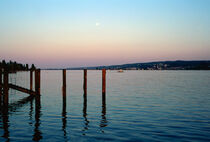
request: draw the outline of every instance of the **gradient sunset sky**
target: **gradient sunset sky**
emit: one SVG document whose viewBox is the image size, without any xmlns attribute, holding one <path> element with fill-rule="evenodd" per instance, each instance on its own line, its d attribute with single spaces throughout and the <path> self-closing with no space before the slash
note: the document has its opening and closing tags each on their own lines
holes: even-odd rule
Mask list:
<svg viewBox="0 0 210 142">
<path fill-rule="evenodd" d="M 103 65 L 121 64 L 128 63 L 170 60 L 210 60 L 210 0 L 0 0 L 0 59 L 13 60 L 23 63 L 33 63 L 37 66 L 43 68 L 55 68 Z"/>
</svg>

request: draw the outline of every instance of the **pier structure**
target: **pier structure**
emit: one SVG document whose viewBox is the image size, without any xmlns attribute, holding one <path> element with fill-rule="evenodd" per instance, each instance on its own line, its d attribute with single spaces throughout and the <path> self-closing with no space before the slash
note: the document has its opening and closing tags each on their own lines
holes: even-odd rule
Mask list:
<svg viewBox="0 0 210 142">
<path fill-rule="evenodd" d="M 25 88 L 21 86 L 19 86 L 15 84 L 9 83 L 9 74 L 10 74 L 8 70 L 4 68 L 0 68 L 0 106 L 7 107 L 8 107 L 9 103 L 9 89 L 13 89 L 21 92 L 26 93 L 35 98 L 36 105 L 37 107 L 41 105 L 40 97 L 41 95 L 41 70 L 39 69 L 29 70 L 30 74 L 30 89 Z M 67 87 L 66 80 L 66 69 L 63 69 L 62 72 L 62 89 L 63 105 L 64 110 L 66 107 L 66 85 Z M 102 69 L 102 103 L 105 104 L 106 100 L 106 70 L 104 69 Z M 85 103 L 87 100 L 87 69 L 84 69 L 83 85 L 83 89 L 84 93 L 83 96 Z"/>
<path fill-rule="evenodd" d="M 25 104 L 30 102 L 30 111 L 29 115 L 31 119 L 32 115 L 33 109 L 33 103 L 35 99 L 35 119 L 33 140 L 38 141 L 42 139 L 42 134 L 40 129 L 41 105 L 41 69 L 29 70 L 30 74 L 30 89 L 25 88 L 21 86 L 15 84 L 9 83 L 9 76 L 10 72 L 6 69 L 0 68 L 0 110 L 3 115 L 2 114 L 2 119 L 4 131 L 4 136 L 9 142 L 9 126 L 8 122 L 9 118 L 9 111 L 13 112 L 18 108 L 24 105 Z M 65 137 L 67 135 L 66 128 L 67 121 L 66 100 L 66 69 L 62 69 L 62 95 L 63 99 L 62 116 L 62 129 Z M 102 71 L 102 102 L 101 121 L 99 126 L 102 128 L 107 126 L 106 113 L 106 71 L 104 68 Z M 84 68 L 83 89 L 84 92 L 83 97 L 83 115 L 85 122 L 84 131 L 88 128 L 88 124 L 89 122 L 87 116 L 87 76 L 88 70 Z M 21 99 L 16 102 L 9 103 L 9 89 L 13 89 L 27 94 L 30 95 Z"/>
</svg>

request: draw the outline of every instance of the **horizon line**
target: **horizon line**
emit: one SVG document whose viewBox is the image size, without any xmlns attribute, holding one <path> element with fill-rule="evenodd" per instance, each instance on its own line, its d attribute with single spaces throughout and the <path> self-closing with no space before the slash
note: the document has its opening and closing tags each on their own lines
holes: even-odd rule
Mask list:
<svg viewBox="0 0 210 142">
<path fill-rule="evenodd" d="M 101 67 L 116 66 L 125 65 L 136 64 L 151 63 L 165 62 L 169 62 L 184 61 L 182 62 L 189 61 L 187 62 L 192 61 L 192 62 L 195 61 L 193 62 L 200 61 L 210 61 L 210 59 L 208 60 L 162 60 L 152 61 L 138 62 L 127 63 L 117 64 L 103 65 L 89 66 L 72 67 L 58 68 L 60 67 L 55 68 L 57 67 L 53 68 L 55 67 L 47 68 L 41 68 L 39 69 L 48 70 L 55 70 L 53 69 L 57 70 L 62 69 L 67 69 L 67 70 L 71 69 L 75 69 L 84 68 L 82 69 L 88 68 Z"/>
</svg>

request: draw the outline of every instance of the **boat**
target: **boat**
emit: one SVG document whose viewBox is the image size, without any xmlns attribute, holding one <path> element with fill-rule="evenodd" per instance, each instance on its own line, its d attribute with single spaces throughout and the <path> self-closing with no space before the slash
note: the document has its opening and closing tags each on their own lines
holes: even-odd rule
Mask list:
<svg viewBox="0 0 210 142">
<path fill-rule="evenodd" d="M 124 71 L 121 69 L 117 71 L 120 73 L 122 73 Z"/>
</svg>

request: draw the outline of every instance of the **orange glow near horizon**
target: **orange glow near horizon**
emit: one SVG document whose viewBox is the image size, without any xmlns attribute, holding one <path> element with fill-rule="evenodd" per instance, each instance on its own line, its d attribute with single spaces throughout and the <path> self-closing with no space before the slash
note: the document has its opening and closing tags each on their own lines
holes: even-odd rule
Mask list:
<svg viewBox="0 0 210 142">
<path fill-rule="evenodd" d="M 208 2 L 189 2 L 185 0 L 179 5 L 180 11 L 176 10 L 177 1 L 165 1 L 161 3 L 154 0 L 152 4 L 146 0 L 138 1 L 124 1 L 119 4 L 117 1 L 101 1 L 102 5 L 91 0 L 89 2 L 69 1 L 65 1 L 65 3 L 53 2 L 46 0 L 45 2 L 37 1 L 32 1 L 28 2 L 23 0 L 14 2 L 0 2 L 0 59 L 13 60 L 24 63 L 33 63 L 42 68 L 55 67 L 72 67 L 87 66 L 106 65 L 168 60 L 209 60 L 210 54 L 210 34 L 209 6 Z"/>
</svg>

